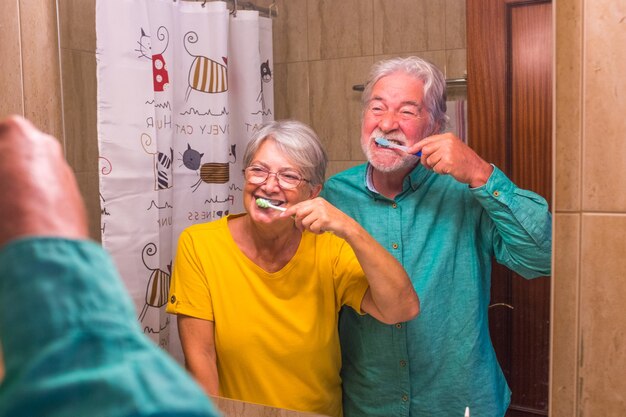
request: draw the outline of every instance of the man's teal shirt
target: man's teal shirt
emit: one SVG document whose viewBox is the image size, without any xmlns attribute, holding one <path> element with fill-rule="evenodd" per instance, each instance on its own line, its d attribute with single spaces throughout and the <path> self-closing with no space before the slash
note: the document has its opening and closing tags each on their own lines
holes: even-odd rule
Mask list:
<svg viewBox="0 0 626 417">
<path fill-rule="evenodd" d="M 385 325 L 368 316 L 360 316 L 344 308 L 339 320 L 343 362 L 344 417 L 436 416 L 447 417 L 464 415 L 465 407 L 470 407 L 472 416 L 503 416 L 510 401 L 510 392 L 495 355 L 490 339 L 487 313 L 490 300 L 492 258 L 528 279 L 551 273 L 551 218 L 546 201 L 537 194 L 517 188 L 496 166 L 486 185 L 473 189 L 449 176 L 439 175 L 419 165 L 405 178 L 402 192 L 393 199 L 389 199 L 372 190 L 366 182 L 368 165 L 364 163 L 328 179 L 321 195 L 357 221 L 400 261 L 409 274 L 420 299 L 421 311 L 418 317 L 407 323 Z"/>
</svg>

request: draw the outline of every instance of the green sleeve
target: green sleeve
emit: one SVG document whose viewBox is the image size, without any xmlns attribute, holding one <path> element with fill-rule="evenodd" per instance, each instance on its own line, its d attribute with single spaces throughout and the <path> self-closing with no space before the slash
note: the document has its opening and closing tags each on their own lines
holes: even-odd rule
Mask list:
<svg viewBox="0 0 626 417">
<path fill-rule="evenodd" d="M 94 242 L 51 238 L 28 238 L 14 241 L 0 249 L 0 335 L 6 371 L 0 390 L 0 416 L 93 416 L 96 409 L 99 416 L 149 416 L 166 415 L 189 416 L 217 416 L 215 410 L 207 397 L 178 364 L 140 332 L 133 305 L 108 254 Z"/>
</svg>

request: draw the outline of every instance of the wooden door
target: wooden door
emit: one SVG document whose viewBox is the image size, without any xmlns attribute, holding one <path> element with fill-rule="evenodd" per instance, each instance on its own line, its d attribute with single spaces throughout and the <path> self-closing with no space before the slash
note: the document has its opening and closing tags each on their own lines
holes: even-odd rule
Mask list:
<svg viewBox="0 0 626 417">
<path fill-rule="evenodd" d="M 467 0 L 468 112 L 468 139 L 471 146 L 488 161 L 498 165 L 519 187 L 533 190 L 551 202 L 552 172 L 551 162 L 552 136 L 552 6 L 551 1 Z M 489 315 L 491 333 L 497 355 L 512 392 L 512 398 L 507 417 L 548 416 L 550 283 L 547 277 L 528 281 L 495 263 L 492 278 L 492 297 Z"/>
</svg>

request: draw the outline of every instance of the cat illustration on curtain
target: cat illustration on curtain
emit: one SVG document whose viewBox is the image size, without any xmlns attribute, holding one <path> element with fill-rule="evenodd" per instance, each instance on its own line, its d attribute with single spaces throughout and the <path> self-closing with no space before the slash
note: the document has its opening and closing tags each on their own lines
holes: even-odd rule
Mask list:
<svg viewBox="0 0 626 417">
<path fill-rule="evenodd" d="M 207 57 L 193 54 L 188 48 L 188 44 L 195 44 L 198 40 L 198 36 L 194 31 L 189 31 L 184 35 L 183 44 L 185 49 L 194 59 L 190 67 L 188 79 L 188 87 L 185 99 L 187 102 L 192 90 L 194 90 L 205 93 L 220 93 L 228 90 L 228 82 L 227 57 L 222 57 L 224 64 L 218 62 Z"/>
<path fill-rule="evenodd" d="M 194 171 L 199 171 L 200 178 L 191 187 L 194 193 L 202 183 L 215 184 L 221 184 L 226 183 L 230 180 L 229 169 L 229 162 L 222 163 L 218 162 L 202 163 L 201 160 L 204 154 L 194 149 L 188 144 L 187 148 L 182 155 L 182 162 L 185 167 Z M 231 145 L 230 154 L 234 159 L 232 163 L 236 162 L 235 145 Z"/>
<path fill-rule="evenodd" d="M 260 86 L 260 92 L 257 98 L 257 101 L 261 102 L 263 113 L 266 109 L 265 99 L 263 93 L 263 84 L 270 82 L 272 78 L 272 74 L 269 63 L 269 59 L 261 63 L 260 68 L 261 83 Z"/>
<path fill-rule="evenodd" d="M 157 247 L 154 243 L 150 242 L 142 249 L 141 258 L 144 265 L 150 272 L 146 289 L 144 306 L 138 318 L 142 324 L 150 307 L 155 308 L 161 308 L 166 304 L 169 292 L 172 263 L 172 260 L 167 266 L 167 271 L 157 268 L 150 267 L 146 261 L 147 257 L 154 257 L 157 252 Z M 144 330 L 148 329 L 154 332 L 159 333 L 147 325 Z"/>
<path fill-rule="evenodd" d="M 141 143 L 144 151 L 153 157 L 154 179 L 154 188 L 156 191 L 170 188 L 173 186 L 173 169 L 172 165 L 173 155 L 173 150 L 170 146 L 169 153 L 162 152 L 152 148 L 152 137 L 144 132 L 141 136 Z"/>
<path fill-rule="evenodd" d="M 157 29 L 156 36 L 160 47 L 157 53 L 152 45 L 151 37 L 146 34 L 142 27 L 140 30 L 141 34 L 138 42 L 139 48 L 135 50 L 140 53 L 139 58 L 147 58 L 152 61 L 153 83 L 154 92 L 161 92 L 166 90 L 169 85 L 169 76 L 164 56 L 164 54 L 169 44 L 169 32 L 165 26 L 161 26 Z"/>
</svg>

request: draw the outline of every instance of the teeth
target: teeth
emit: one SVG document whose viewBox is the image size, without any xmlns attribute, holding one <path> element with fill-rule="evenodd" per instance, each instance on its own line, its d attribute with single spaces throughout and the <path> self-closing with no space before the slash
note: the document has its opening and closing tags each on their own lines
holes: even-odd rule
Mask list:
<svg viewBox="0 0 626 417">
<path fill-rule="evenodd" d="M 284 202 L 280 200 L 273 200 L 266 197 L 256 196 L 255 199 L 260 198 L 261 198 L 264 200 L 265 200 L 271 204 L 279 206 L 280 205 L 284 204 Z"/>
</svg>

